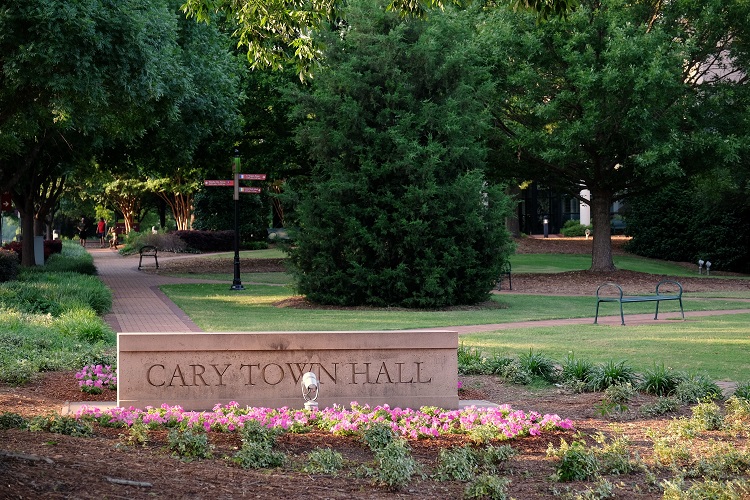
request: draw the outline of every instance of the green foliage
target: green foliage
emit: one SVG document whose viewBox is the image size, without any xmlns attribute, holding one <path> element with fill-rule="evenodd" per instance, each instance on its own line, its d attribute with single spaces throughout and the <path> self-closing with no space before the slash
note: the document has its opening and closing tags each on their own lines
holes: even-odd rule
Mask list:
<svg viewBox="0 0 750 500">
<path fill-rule="evenodd" d="M 569 220 L 564 223 L 563 227 L 560 231 L 563 236 L 568 237 L 581 237 L 586 236 L 586 230 L 589 230 L 589 235 L 593 234 L 593 229 L 591 225 L 584 225 L 579 222 L 581 221 L 573 220 Z"/>
<path fill-rule="evenodd" d="M 113 364 L 113 349 L 116 337 L 110 327 L 97 315 L 109 311 L 112 301 L 111 293 L 97 277 L 77 273 L 70 270 L 82 268 L 76 263 L 87 260 L 81 258 L 81 251 L 90 261 L 91 255 L 69 243 L 64 245 L 62 254 L 54 256 L 55 265 L 38 269 L 23 269 L 17 281 L 0 284 L 0 381 L 18 385 L 27 383 L 39 372 L 78 369 L 87 364 Z M 71 261 L 71 265 L 66 264 L 67 259 Z"/>
<path fill-rule="evenodd" d="M 413 475 L 419 471 L 419 465 L 410 454 L 410 449 L 408 443 L 403 439 L 396 439 L 377 451 L 376 458 L 378 465 L 376 476 L 378 483 L 392 490 L 397 490 L 404 487 L 409 484 Z"/>
<path fill-rule="evenodd" d="M 744 382 L 739 382 L 735 390 L 734 396 L 741 399 L 750 400 L 750 384 L 749 380 Z"/>
<path fill-rule="evenodd" d="M 461 343 L 457 351 L 458 367 L 459 374 L 471 375 L 480 374 L 494 374 L 501 375 L 508 370 L 509 365 L 513 363 L 519 364 L 512 358 L 494 353 L 488 357 L 479 348 L 468 347 Z"/>
<path fill-rule="evenodd" d="M 639 389 L 644 392 L 661 396 L 667 396 L 673 393 L 678 385 L 684 378 L 683 374 L 676 372 L 670 368 L 666 368 L 663 362 L 659 364 L 654 363 L 654 367 L 645 371 L 643 375 L 643 379 L 639 385 Z"/>
<path fill-rule="evenodd" d="M 27 421 L 21 415 L 11 412 L 3 412 L 0 416 L 0 429 L 12 429 L 14 428 L 23 429 L 27 427 Z"/>
<path fill-rule="evenodd" d="M 708 499 L 725 500 L 739 500 L 750 494 L 750 484 L 745 480 L 739 480 L 719 481 L 708 479 L 702 482 L 692 482 L 689 484 L 685 484 L 684 480 L 680 479 L 675 481 L 664 481 L 662 485 L 664 492 L 662 500 L 704 500 Z"/>
<path fill-rule="evenodd" d="M 374 422 L 362 432 L 362 439 L 372 451 L 376 452 L 384 448 L 396 439 L 397 439 L 397 434 L 387 422 Z"/>
<path fill-rule="evenodd" d="M 632 367 L 626 364 L 626 361 L 616 362 L 612 360 L 603 363 L 597 364 L 591 372 L 588 381 L 591 388 L 596 391 L 603 390 L 612 385 L 628 383 L 632 384 L 636 382 L 636 375 Z"/>
<path fill-rule="evenodd" d="M 566 358 L 562 365 L 560 376 L 561 381 L 573 381 L 586 382 L 589 378 L 594 368 L 594 364 L 588 360 L 575 357 L 575 355 L 571 353 Z"/>
<path fill-rule="evenodd" d="M 343 468 L 344 462 L 342 454 L 330 448 L 316 448 L 308 453 L 305 461 L 304 472 L 313 474 L 316 473 L 334 475 Z"/>
<path fill-rule="evenodd" d="M 606 474 L 627 474 L 633 472 L 638 465 L 638 460 L 633 459 L 629 447 L 631 443 L 629 439 L 625 436 L 619 436 L 613 439 L 609 440 L 601 433 L 594 435 L 595 440 L 600 446 L 594 450 L 600 465 L 602 472 Z"/>
<path fill-rule="evenodd" d="M 460 447 L 448 448 L 441 448 L 439 452 L 438 462 L 435 474 L 435 478 L 441 481 L 457 480 L 460 481 L 470 481 L 475 475 L 478 468 L 477 457 L 473 450 L 468 445 Z"/>
<path fill-rule="evenodd" d="M 727 179 L 726 183 L 718 185 L 708 179 L 713 175 L 720 178 L 726 175 L 713 171 L 694 177 L 686 177 L 656 192 L 641 196 L 630 205 L 628 211 L 629 232 L 633 237 L 627 246 L 628 250 L 643 256 L 681 262 L 693 262 L 697 266 L 698 259 L 712 262 L 712 269 L 750 273 L 750 232 L 744 222 L 750 218 L 750 204 L 737 202 L 748 198 L 747 187 L 741 188 L 742 181 Z M 733 169 L 732 176 L 743 176 L 741 169 Z"/>
<path fill-rule="evenodd" d="M 628 382 L 624 383 L 620 383 L 611 385 L 604 390 L 606 399 L 615 403 L 624 403 L 629 402 L 632 398 L 636 396 L 637 392 L 631 383 Z"/>
<path fill-rule="evenodd" d="M 17 253 L 0 248 L 0 282 L 12 281 L 17 278 L 19 267 L 19 261 Z"/>
<path fill-rule="evenodd" d="M 714 402 L 710 400 L 705 400 L 700 402 L 692 408 L 692 412 L 691 421 L 698 430 L 719 430 L 723 427 L 724 417 L 720 407 Z"/>
<path fill-rule="evenodd" d="M 547 450 L 547 456 L 556 458 L 558 460 L 555 466 L 555 472 L 554 476 L 555 480 L 560 481 L 590 480 L 598 475 L 600 470 L 600 464 L 594 452 L 586 446 L 585 442 L 577 440 L 569 444 L 562 438 L 559 448 L 555 449 L 551 442 Z"/>
<path fill-rule="evenodd" d="M 234 230 L 234 202 L 231 188 L 207 187 L 195 194 L 195 221 L 192 229 L 215 231 Z M 267 195 L 243 195 L 239 203 L 239 229 L 242 242 L 259 241 L 265 241 L 267 237 L 267 229 L 271 224 L 270 212 L 270 201 Z M 250 167 L 254 173 L 257 167 Z"/>
<path fill-rule="evenodd" d="M 205 431 L 197 427 L 184 429 L 174 428 L 170 430 L 167 437 L 168 447 L 172 452 L 172 454 L 181 458 L 189 460 L 195 458 L 210 458 L 212 455 L 212 450 L 213 446 L 209 444 L 208 437 Z"/>
<path fill-rule="evenodd" d="M 499 187 L 487 183 L 484 173 L 491 120 L 485 101 L 492 91 L 483 59 L 464 41 L 471 36 L 471 27 L 461 13 L 450 11 L 433 16 L 429 23 L 402 20 L 372 2 L 348 2 L 349 16 L 358 28 L 343 35 L 338 31 L 328 36 L 327 70 L 318 75 L 312 93 L 293 97 L 300 102 L 295 112 L 302 122 L 297 137 L 309 151 L 315 166 L 312 183 L 306 186 L 299 207 L 299 231 L 289 257 L 299 292 L 317 303 L 340 305 L 398 306 L 412 308 L 435 308 L 486 301 L 512 246 L 503 221 L 509 210 L 509 200 Z"/>
<path fill-rule="evenodd" d="M 650 416 L 657 416 L 676 411 L 681 406 L 682 402 L 674 397 L 659 397 L 655 403 L 642 405 L 640 411 L 643 415 Z"/>
<path fill-rule="evenodd" d="M 257 420 L 247 420 L 240 430 L 242 445 L 241 449 L 233 456 L 232 461 L 244 469 L 251 468 L 265 468 L 280 467 L 286 459 L 284 453 L 273 449 L 276 437 L 284 431 L 279 428 L 275 428 L 271 429 L 265 426 Z"/>
<path fill-rule="evenodd" d="M 535 352 L 531 348 L 528 354 L 525 353 L 519 356 L 519 361 L 522 368 L 533 376 L 539 377 L 549 382 L 553 382 L 557 380 L 557 371 L 554 360 L 540 352 Z"/>
<path fill-rule="evenodd" d="M 675 388 L 674 394 L 677 398 L 685 403 L 696 403 L 707 398 L 712 399 L 719 399 L 724 396 L 719 386 L 709 377 L 703 374 L 691 374 L 686 376 Z"/>
<path fill-rule="evenodd" d="M 508 499 L 507 489 L 510 482 L 508 479 L 501 478 L 497 476 L 489 474 L 482 474 L 475 477 L 465 488 L 464 493 L 465 498 L 489 499 L 494 500 L 504 500 Z"/>
<path fill-rule="evenodd" d="M 134 254 L 139 252 L 140 248 L 149 245 L 157 247 L 158 251 L 181 253 L 188 251 L 188 245 L 173 232 L 168 233 L 162 232 L 158 232 L 155 234 L 150 231 L 144 231 L 140 232 L 132 231 L 125 236 L 121 242 L 123 245 L 120 251 L 123 254 Z"/>
<path fill-rule="evenodd" d="M 149 443 L 148 426 L 140 420 L 137 420 L 132 423 L 125 434 L 121 434 L 120 437 L 125 444 L 133 446 L 138 445 L 145 447 Z"/>
<path fill-rule="evenodd" d="M 93 433 L 93 426 L 87 420 L 78 419 L 74 416 L 67 416 L 51 414 L 46 416 L 38 416 L 34 417 L 29 421 L 28 426 L 29 430 L 33 432 L 43 431 L 72 436 L 77 437 L 90 437 Z"/>
</svg>

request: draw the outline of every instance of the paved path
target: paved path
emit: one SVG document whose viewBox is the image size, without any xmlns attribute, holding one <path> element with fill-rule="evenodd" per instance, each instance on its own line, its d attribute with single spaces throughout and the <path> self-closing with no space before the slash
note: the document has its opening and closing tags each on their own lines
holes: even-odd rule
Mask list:
<svg viewBox="0 0 750 500">
<path fill-rule="evenodd" d="M 123 256 L 113 250 L 87 247 L 88 252 L 93 256 L 100 278 L 112 290 L 113 300 L 112 311 L 104 317 L 106 322 L 117 332 L 173 332 L 202 331 L 199 327 L 181 310 L 158 289 L 160 285 L 176 283 L 200 283 L 209 281 L 168 277 L 148 273 L 138 270 L 139 256 Z M 144 266 L 154 266 L 153 258 L 143 262 Z"/>
<path fill-rule="evenodd" d="M 158 289 L 159 285 L 185 283 L 216 283 L 216 281 L 170 277 L 138 271 L 139 255 L 123 256 L 113 250 L 96 248 L 90 246 L 86 248 L 93 257 L 101 279 L 113 291 L 113 310 L 104 318 L 116 332 L 171 332 L 202 331 L 199 327 L 181 310 Z M 492 331 L 533 326 L 538 327 L 550 327 L 575 324 L 591 324 L 594 316 L 587 318 L 545 320 L 525 322 L 443 327 L 446 329 L 457 330 L 460 334 Z M 719 311 L 690 311 L 685 313 L 686 317 L 750 313 L 750 309 Z M 627 326 L 656 323 L 651 314 L 631 314 L 626 316 Z M 620 325 L 620 315 L 599 317 L 599 323 L 603 325 Z M 679 317 L 679 313 L 661 313 L 660 318 L 667 319 Z M 154 266 L 154 261 L 144 261 L 144 266 Z M 182 256 L 161 258 L 162 262 Z"/>
</svg>

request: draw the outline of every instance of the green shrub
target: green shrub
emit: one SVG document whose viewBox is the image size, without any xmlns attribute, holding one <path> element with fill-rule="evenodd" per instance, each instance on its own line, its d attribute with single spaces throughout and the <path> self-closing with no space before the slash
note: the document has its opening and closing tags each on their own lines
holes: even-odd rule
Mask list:
<svg viewBox="0 0 750 500">
<path fill-rule="evenodd" d="M 595 365 L 589 376 L 587 381 L 592 389 L 596 391 L 603 390 L 612 385 L 619 384 L 628 383 L 632 384 L 636 382 L 636 375 L 632 367 L 626 364 L 626 360 L 618 363 L 611 360 L 605 363 Z"/>
<path fill-rule="evenodd" d="M 653 394 L 660 396 L 667 396 L 673 393 L 680 382 L 684 379 L 684 375 L 664 366 L 664 362 L 659 364 L 654 363 L 653 369 L 648 369 L 644 372 L 642 381 L 639 386 L 639 389 L 646 393 Z"/>
<path fill-rule="evenodd" d="M 692 408 L 691 424 L 692 422 L 698 430 L 719 430 L 723 427 L 724 421 L 724 416 L 719 406 L 714 402 L 708 399 L 702 401 Z"/>
<path fill-rule="evenodd" d="M 93 435 L 93 426 L 87 421 L 72 416 L 52 415 L 32 417 L 28 425 L 30 431 L 35 432 L 43 431 L 72 436 L 77 437 L 87 437 Z"/>
<path fill-rule="evenodd" d="M 460 481 L 468 481 L 472 479 L 476 473 L 478 466 L 476 455 L 468 445 L 452 448 L 442 448 L 439 452 L 438 462 L 435 474 L 435 478 L 441 481 L 457 480 Z"/>
<path fill-rule="evenodd" d="M 112 329 L 91 309 L 75 309 L 63 313 L 59 318 L 54 321 L 53 326 L 62 334 L 90 344 L 95 344 L 103 342 L 112 344 L 116 341 L 116 336 Z"/>
<path fill-rule="evenodd" d="M 568 237 L 582 237 L 586 235 L 586 230 L 588 229 L 592 235 L 593 233 L 593 227 L 590 225 L 583 225 L 577 220 L 569 220 L 564 223 L 563 227 L 560 231 L 563 236 Z"/>
<path fill-rule="evenodd" d="M 397 439 L 397 434 L 387 422 L 375 422 L 362 432 L 362 439 L 368 446 L 371 450 L 375 452 L 386 447 L 390 443 Z"/>
<path fill-rule="evenodd" d="M 390 489 L 395 490 L 405 487 L 411 480 L 412 476 L 418 472 L 419 468 L 418 464 L 410 455 L 410 449 L 408 443 L 403 439 L 398 439 L 391 442 L 383 448 L 376 452 L 376 458 L 379 466 L 377 472 L 377 481 L 382 485 Z"/>
<path fill-rule="evenodd" d="M 551 443 L 547 450 L 547 456 L 557 458 L 554 477 L 558 481 L 563 481 L 590 480 L 598 475 L 600 468 L 600 464 L 596 456 L 593 451 L 587 448 L 585 442 L 576 440 L 569 444 L 562 438 L 559 449 L 555 449 Z"/>
<path fill-rule="evenodd" d="M 686 485 L 683 479 L 672 481 L 663 481 L 662 486 L 664 493 L 661 500 L 704 500 L 708 499 L 725 500 L 739 500 L 750 495 L 750 486 L 746 480 L 734 480 L 726 481 L 706 480 L 702 482 L 696 482 Z"/>
<path fill-rule="evenodd" d="M 303 469 L 305 473 L 311 473 L 330 474 L 334 475 L 343 468 L 344 462 L 342 454 L 329 448 L 316 448 L 308 453 L 306 458 L 305 465 Z"/>
<path fill-rule="evenodd" d="M 287 457 L 282 452 L 274 450 L 273 447 L 277 436 L 284 432 L 279 428 L 267 428 L 263 424 L 256 420 L 246 420 L 240 431 L 242 445 L 241 449 L 233 456 L 232 461 L 244 469 L 251 468 L 255 469 L 277 467 L 282 466 Z"/>
<path fill-rule="evenodd" d="M 19 269 L 19 264 L 18 255 L 14 252 L 0 248 L 0 282 L 14 281 L 17 278 Z"/>
<path fill-rule="evenodd" d="M 656 416 L 675 411 L 681 406 L 681 401 L 674 397 L 659 397 L 655 403 L 643 405 L 640 409 L 640 411 L 643 415 L 652 416 Z"/>
<path fill-rule="evenodd" d="M 674 394 L 678 399 L 686 403 L 696 403 L 707 398 L 712 399 L 721 399 L 723 394 L 720 388 L 711 378 L 706 375 L 700 374 L 687 375 L 675 388 Z"/>
<path fill-rule="evenodd" d="M 483 474 L 474 478 L 466 487 L 464 491 L 465 498 L 476 499 L 504 500 L 508 499 L 507 488 L 510 483 L 508 479 L 501 478 L 497 476 L 488 474 Z"/>
<path fill-rule="evenodd" d="M 513 361 L 501 368 L 499 375 L 501 376 L 506 380 L 515 384 L 524 385 L 530 384 L 533 380 L 533 375 L 521 364 L 520 360 L 511 360 Z"/>
<path fill-rule="evenodd" d="M 560 378 L 563 381 L 579 381 L 584 382 L 588 380 L 594 368 L 594 364 L 588 360 L 577 358 L 573 354 L 569 354 L 563 363 Z"/>
<path fill-rule="evenodd" d="M 234 454 L 232 461 L 244 469 L 252 468 L 255 469 L 280 467 L 284 464 L 286 457 L 283 452 L 274 450 L 266 444 L 259 442 L 254 442 L 244 442 L 240 450 Z"/>
<path fill-rule="evenodd" d="M 191 231 L 173 232 L 169 233 L 161 232 L 153 233 L 149 231 L 140 232 L 132 231 L 123 238 L 123 245 L 120 251 L 123 254 L 131 254 L 138 253 L 141 248 L 148 245 L 155 246 L 159 251 L 181 253 L 188 251 L 189 244 L 179 236 L 179 233 L 192 233 Z M 224 244 L 215 250 L 228 250 L 232 248 Z M 197 247 L 193 252 L 200 251 Z M 202 233 L 197 230 L 196 233 Z M 233 241 L 233 237 L 230 241 Z"/>
<path fill-rule="evenodd" d="M 739 382 L 734 392 L 734 396 L 741 399 L 750 400 L 750 381 L 743 382 Z"/>
<path fill-rule="evenodd" d="M 522 368 L 533 376 L 539 377 L 549 382 L 553 382 L 557 380 L 557 373 L 554 360 L 539 352 L 535 352 L 531 348 L 528 354 L 523 354 L 519 357 L 519 361 Z"/>
<path fill-rule="evenodd" d="M 27 421 L 21 415 L 11 412 L 3 412 L 0 416 L 0 430 L 5 429 L 12 429 L 14 428 L 23 429 L 27 427 Z"/>
<path fill-rule="evenodd" d="M 170 429 L 167 437 L 168 447 L 174 455 L 184 459 L 201 458 L 211 458 L 213 446 L 209 444 L 207 433 L 198 427 L 185 429 Z"/>
</svg>

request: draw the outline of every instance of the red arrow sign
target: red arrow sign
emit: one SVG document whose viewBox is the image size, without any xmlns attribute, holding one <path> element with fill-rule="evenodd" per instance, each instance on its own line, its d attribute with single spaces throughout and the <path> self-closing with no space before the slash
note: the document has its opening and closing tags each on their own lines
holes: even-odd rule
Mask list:
<svg viewBox="0 0 750 500">
<path fill-rule="evenodd" d="M 12 211 L 13 207 L 12 200 L 12 196 L 10 192 L 3 192 L 0 198 L 2 207 L 1 206 L 2 211 L 7 212 Z"/>
<path fill-rule="evenodd" d="M 239 174 L 239 179 L 242 180 L 266 180 L 266 174 Z"/>
<path fill-rule="evenodd" d="M 261 192 L 261 188 L 255 187 L 239 187 L 239 192 L 242 193 L 254 193 L 256 194 Z"/>
<path fill-rule="evenodd" d="M 204 186 L 230 186 L 230 187 L 234 185 L 234 181 L 232 180 L 204 180 Z"/>
</svg>

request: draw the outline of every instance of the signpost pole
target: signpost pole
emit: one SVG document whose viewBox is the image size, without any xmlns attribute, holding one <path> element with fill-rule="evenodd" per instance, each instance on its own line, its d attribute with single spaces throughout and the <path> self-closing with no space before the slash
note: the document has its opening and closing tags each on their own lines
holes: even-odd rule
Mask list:
<svg viewBox="0 0 750 500">
<path fill-rule="evenodd" d="M 234 193 L 234 276 L 232 285 L 229 289 L 233 290 L 244 290 L 240 277 L 239 239 L 239 183 L 240 161 L 239 151 L 236 148 L 234 152 L 233 165 Z"/>
</svg>

